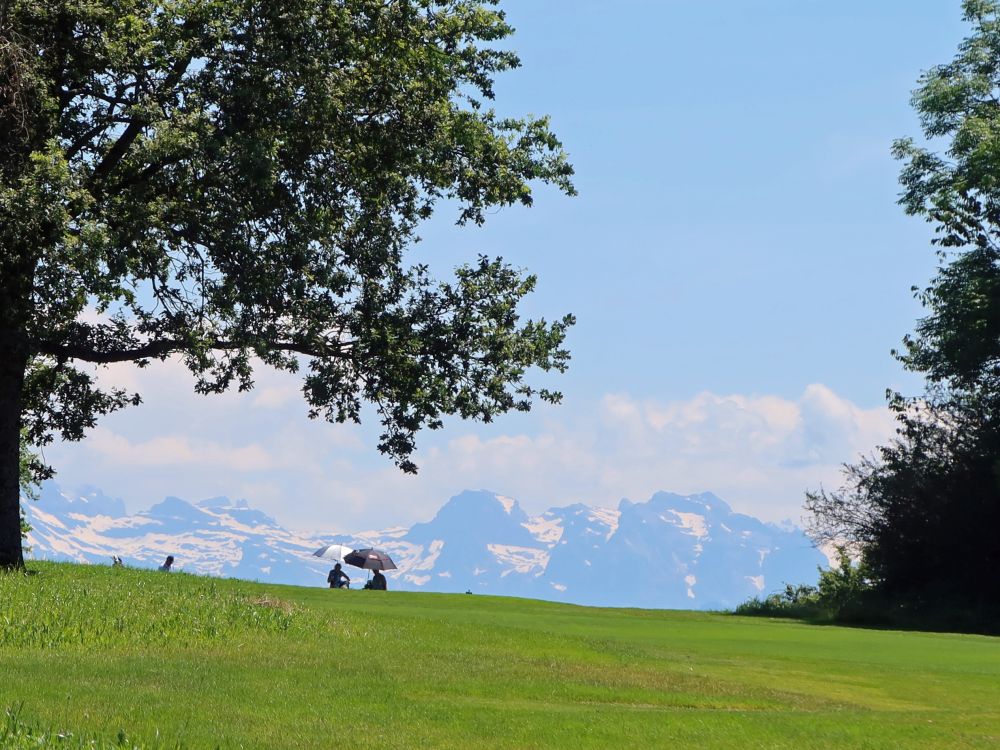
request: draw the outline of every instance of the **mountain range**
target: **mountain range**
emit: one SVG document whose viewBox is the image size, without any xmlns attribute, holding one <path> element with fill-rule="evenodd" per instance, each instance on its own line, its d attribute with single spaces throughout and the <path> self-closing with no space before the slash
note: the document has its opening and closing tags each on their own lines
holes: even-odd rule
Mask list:
<svg viewBox="0 0 1000 750">
<path fill-rule="evenodd" d="M 389 552 L 399 569 L 388 573 L 390 589 L 484 593 L 536 598 L 588 605 L 699 609 L 730 608 L 752 596 L 777 591 L 784 583 L 813 582 L 826 560 L 798 527 L 773 524 L 736 512 L 711 492 L 684 496 L 660 491 L 644 502 L 621 500 L 615 508 L 568 505 L 529 517 L 516 500 L 484 490 L 462 492 L 446 502 L 431 520 L 411 526 L 353 534 L 303 535 L 283 528 L 275 519 L 250 507 L 246 501 L 217 497 L 193 503 L 172 496 L 144 511 L 128 515 L 124 503 L 91 487 L 72 494 L 47 481 L 37 502 L 23 502 L 31 526 L 29 558 L 110 563 L 112 554 L 121 556 L 129 566 L 158 566 L 168 554 L 175 556 L 177 569 L 193 573 L 308 586 L 324 586 L 330 563 L 310 555 L 320 546 L 332 542 L 356 548 L 375 547 Z M 356 585 L 366 573 L 347 567 Z"/>
</svg>

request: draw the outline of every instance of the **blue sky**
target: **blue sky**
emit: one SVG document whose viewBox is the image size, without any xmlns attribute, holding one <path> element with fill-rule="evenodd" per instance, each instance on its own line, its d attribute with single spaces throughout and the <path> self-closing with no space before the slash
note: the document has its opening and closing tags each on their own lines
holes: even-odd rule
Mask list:
<svg viewBox="0 0 1000 750">
<path fill-rule="evenodd" d="M 893 426 L 883 406 L 886 387 L 918 392 L 920 380 L 902 372 L 889 353 L 921 313 L 909 287 L 927 282 L 935 266 L 929 227 L 896 206 L 898 166 L 888 153 L 893 138 L 920 133 L 908 100 L 921 71 L 950 59 L 965 32 L 958 0 L 936 1 L 672 0 L 504 0 L 523 67 L 498 81 L 496 107 L 505 114 L 549 113 L 577 171 L 575 199 L 541 188 L 534 207 L 498 210 L 483 227 L 456 228 L 445 211 L 423 228 L 412 259 L 426 260 L 442 275 L 481 252 L 502 257 L 539 275 L 539 286 L 525 313 L 552 318 L 571 311 L 579 317 L 570 337 L 572 370 L 554 383 L 565 393 L 564 405 L 500 419 L 489 427 L 455 421 L 420 441 L 421 475 L 405 478 L 375 450 L 377 426 L 358 428 L 308 423 L 295 380 L 261 372 L 256 393 L 208 398 L 193 396 L 185 373 L 172 362 L 140 374 L 119 366 L 105 373 L 108 381 L 139 387 L 147 404 L 104 420 L 85 442 L 46 450 L 65 487 L 94 484 L 139 510 L 171 493 L 193 500 L 220 494 L 246 498 L 292 527 L 355 530 L 425 520 L 447 497 L 471 486 L 516 496 L 530 512 L 575 501 L 609 505 L 626 496 L 639 501 L 659 489 L 681 492 L 714 491 L 739 510 L 771 519 L 799 518 L 803 490 L 837 483 L 837 467 L 887 438 Z"/>
</svg>

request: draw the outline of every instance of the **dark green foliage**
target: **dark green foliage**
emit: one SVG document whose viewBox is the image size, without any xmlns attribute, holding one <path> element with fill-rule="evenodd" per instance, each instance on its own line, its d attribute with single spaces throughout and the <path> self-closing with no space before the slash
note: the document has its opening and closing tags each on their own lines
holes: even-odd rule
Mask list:
<svg viewBox="0 0 1000 750">
<path fill-rule="evenodd" d="M 935 67 L 925 73 L 912 99 L 929 143 L 947 143 L 943 154 L 904 138 L 893 144 L 896 157 L 906 162 L 900 178 L 904 190 L 900 201 L 909 214 L 921 216 L 933 224 L 942 262 L 937 276 L 928 288 L 918 293 L 929 314 L 918 322 L 915 335 L 907 338 L 900 358 L 909 369 L 923 373 L 931 383 L 945 383 L 949 388 L 996 393 L 1000 384 L 1000 187 L 1000 105 L 996 96 L 1000 87 L 1000 5 L 994 0 L 965 0 L 965 18 L 973 27 L 972 34 L 962 42 L 953 62 Z"/>
<path fill-rule="evenodd" d="M 946 611 L 977 630 L 994 628 L 1000 599 L 1000 476 L 1000 104 L 1000 4 L 992 0 L 965 0 L 965 17 L 974 27 L 953 62 L 927 71 L 913 97 L 928 142 L 947 144 L 940 155 L 907 139 L 894 144 L 895 155 L 906 162 L 900 179 L 904 188 L 901 202 L 909 213 L 924 216 L 935 228 L 941 266 L 928 288 L 917 293 L 927 312 L 898 356 L 906 368 L 924 374 L 929 385 L 921 399 L 888 394 L 898 422 L 897 439 L 845 469 L 845 483 L 839 491 L 808 493 L 806 506 L 813 516 L 812 533 L 819 539 L 845 542 L 861 552 L 873 586 L 868 610 L 944 623 Z"/>
<path fill-rule="evenodd" d="M 996 404 L 953 396 L 912 406 L 899 414 L 899 438 L 890 445 L 879 448 L 877 456 L 847 467 L 845 486 L 838 492 L 808 493 L 806 507 L 813 515 L 812 534 L 818 538 L 848 540 L 863 552 L 870 574 L 883 595 L 923 610 L 946 606 L 978 606 L 1000 600 L 1000 581 L 990 573 L 1000 564 L 1000 488 L 997 483 L 1000 454 L 1000 426 Z"/>
<path fill-rule="evenodd" d="M 361 398 L 377 404 L 387 428 L 381 447 L 405 463 L 416 427 L 436 424 L 443 412 L 484 418 L 519 405 L 536 391 L 519 383 L 527 366 L 562 367 L 567 355 L 559 346 L 566 323 L 518 325 L 515 305 L 535 284 L 498 261 L 479 263 L 460 274 L 457 284 L 437 284 L 423 267 L 406 268 L 402 257 L 416 226 L 442 197 L 458 200 L 460 221 L 482 222 L 487 206 L 531 201 L 529 179 L 550 180 L 569 190 L 569 167 L 544 120 L 502 120 L 480 105 L 492 95 L 492 75 L 518 64 L 513 54 L 476 46 L 510 34 L 502 16 L 478 2 L 252 2 L 13 2 L 9 41 L 30 53 L 22 71 L 28 99 L 0 198 L 15 220 L 4 223 L 4 288 L 31 355 L 42 360 L 29 374 L 25 419 L 35 443 L 53 431 L 76 440 L 97 415 L 129 403 L 124 392 L 101 393 L 66 361 L 143 361 L 182 352 L 202 392 L 252 386 L 252 356 L 290 371 L 309 362 L 305 393 L 314 413 L 339 420 L 358 419 Z M 102 322 L 80 318 L 89 304 L 108 317 Z"/>
<path fill-rule="evenodd" d="M 0 296 L 0 567 L 21 564 L 11 529 L 17 518 L 14 464 L 22 426 L 34 446 L 58 437 L 77 441 L 101 415 L 140 401 L 137 394 L 99 388 L 90 365 L 181 357 L 203 393 L 253 386 L 253 367 L 263 364 L 289 371 L 305 370 L 303 390 L 310 417 L 360 422 L 363 404 L 372 404 L 384 429 L 378 446 L 408 472 L 418 430 L 440 427 L 446 414 L 487 421 L 500 413 L 529 409 L 535 398 L 556 402 L 560 394 L 525 382 L 529 369 L 564 371 L 569 355 L 563 344 L 571 315 L 554 322 L 521 320 L 517 308 L 536 280 L 498 259 L 481 258 L 443 282 L 404 260 L 417 228 L 442 201 L 456 209 L 458 223 L 482 223 L 490 207 L 532 203 L 532 184 L 542 180 L 572 194 L 571 167 L 545 118 L 504 119 L 488 108 L 495 75 L 520 64 L 514 53 L 498 48 L 512 30 L 491 0 L 211 0 L 1 0 L 0 10 Z"/>
<path fill-rule="evenodd" d="M 949 590 L 935 591 L 933 596 L 890 593 L 873 578 L 871 569 L 866 560 L 853 561 L 842 548 L 838 566 L 820 572 L 818 587 L 786 584 L 785 591 L 762 598 L 755 597 L 739 605 L 733 613 L 737 615 L 801 619 L 814 624 L 835 624 L 897 629 L 995 634 L 1000 633 L 1000 609 L 995 602 L 982 597 L 975 604 Z"/>
</svg>

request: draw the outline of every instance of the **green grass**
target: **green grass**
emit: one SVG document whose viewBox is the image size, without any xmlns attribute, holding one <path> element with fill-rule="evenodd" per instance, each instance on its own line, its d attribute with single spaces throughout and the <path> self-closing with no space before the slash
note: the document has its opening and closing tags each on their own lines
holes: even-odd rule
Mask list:
<svg viewBox="0 0 1000 750">
<path fill-rule="evenodd" d="M 294 588 L 102 567 L 36 564 L 36 575 L 0 575 L 0 703 L 11 714 L 0 720 L 0 748 L 435 748 L 660 747 L 745 748 L 1000 748 L 1000 638 L 854 629 L 706 613 L 598 609 L 493 597 Z"/>
</svg>

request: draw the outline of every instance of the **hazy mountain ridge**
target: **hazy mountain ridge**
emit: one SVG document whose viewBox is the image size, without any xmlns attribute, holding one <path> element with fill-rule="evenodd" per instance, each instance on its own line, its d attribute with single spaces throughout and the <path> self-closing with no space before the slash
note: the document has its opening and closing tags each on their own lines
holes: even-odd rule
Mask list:
<svg viewBox="0 0 1000 750">
<path fill-rule="evenodd" d="M 779 527 L 732 511 L 724 501 L 710 493 L 686 496 L 660 492 L 644 502 L 621 501 L 615 509 L 578 504 L 553 508 L 538 516 L 529 516 L 514 499 L 483 490 L 466 491 L 450 499 L 431 520 L 410 527 L 347 535 L 299 535 L 244 502 L 217 496 L 194 504 L 171 496 L 147 510 L 128 516 L 124 503 L 90 487 L 77 494 L 63 492 L 52 482 L 44 485 L 39 502 L 24 503 L 33 530 L 29 538 L 33 557 L 107 563 L 114 554 L 137 566 L 157 566 L 168 553 L 176 556 L 178 568 L 198 573 L 303 585 L 323 585 L 329 564 L 310 556 L 313 550 L 326 543 L 378 547 L 390 552 L 400 569 L 390 573 L 390 587 L 399 589 L 500 594 L 596 605 L 689 608 L 731 607 L 752 595 L 775 590 L 785 582 L 812 581 L 826 559 L 795 527 Z M 355 581 L 365 573 L 348 568 Z"/>
</svg>

